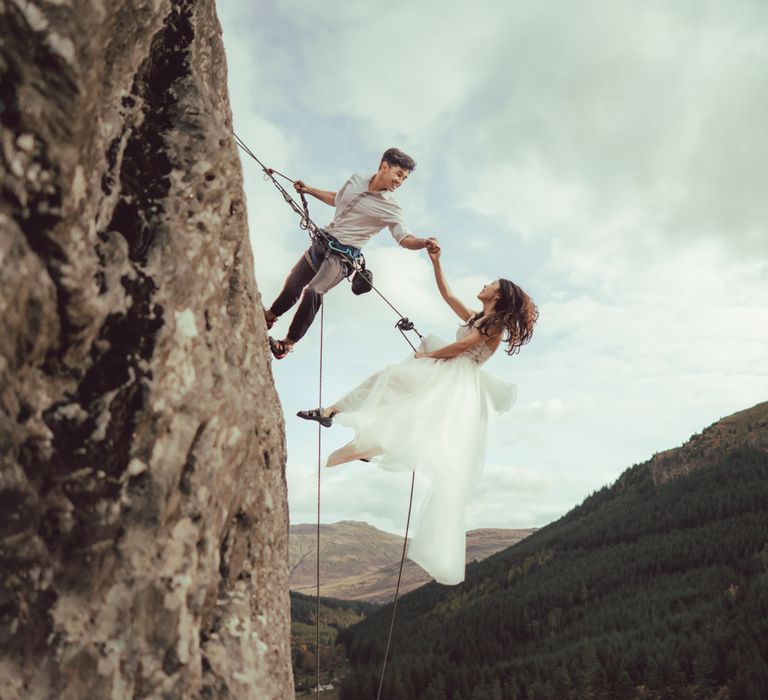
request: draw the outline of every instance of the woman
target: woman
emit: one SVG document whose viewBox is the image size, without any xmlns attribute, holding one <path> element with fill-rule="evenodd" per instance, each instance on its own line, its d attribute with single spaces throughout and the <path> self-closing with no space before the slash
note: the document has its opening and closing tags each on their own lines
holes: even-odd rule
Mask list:
<svg viewBox="0 0 768 700">
<path fill-rule="evenodd" d="M 484 459 L 488 401 L 499 412 L 507 411 L 515 399 L 514 385 L 495 379 L 480 368 L 503 342 L 509 355 L 515 354 L 531 337 L 538 314 L 536 305 L 520 287 L 503 278 L 484 286 L 477 296 L 483 311 L 473 312 L 452 294 L 442 271 L 439 250 L 429 254 L 440 294 L 462 321 L 455 342 L 448 344 L 432 335 L 423 340 L 418 353 L 375 374 L 330 407 L 298 412 L 299 417 L 329 426 L 335 421 L 356 430 L 356 439 L 330 455 L 325 466 L 334 466 L 357 459 L 374 460 L 384 469 L 417 471 L 429 477 L 430 486 L 408 548 L 408 556 L 441 583 L 455 584 L 464 580 L 465 556 L 465 510 L 477 484 Z"/>
</svg>

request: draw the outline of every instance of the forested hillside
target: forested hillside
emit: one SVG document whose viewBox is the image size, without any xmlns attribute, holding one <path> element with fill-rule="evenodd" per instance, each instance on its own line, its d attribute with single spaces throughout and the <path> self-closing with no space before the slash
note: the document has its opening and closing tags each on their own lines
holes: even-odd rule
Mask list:
<svg viewBox="0 0 768 700">
<path fill-rule="evenodd" d="M 762 699 L 768 696 L 768 406 L 762 404 L 717 423 L 681 447 L 627 470 L 614 485 L 601 489 L 560 519 L 506 550 L 467 569 L 467 580 L 457 588 L 427 584 L 401 600 L 383 696 L 400 700 L 540 700 L 641 698 Z M 339 635 L 355 670 L 345 678 L 341 700 L 374 697 L 391 607 L 387 606 Z"/>
<path fill-rule="evenodd" d="M 319 601 L 319 631 L 316 624 L 318 607 L 316 598 L 291 591 L 290 595 L 291 611 L 291 648 L 296 692 L 305 692 L 317 685 L 317 643 L 319 634 L 321 661 L 320 666 L 322 683 L 331 684 L 343 673 L 346 660 L 343 647 L 336 644 L 339 631 L 359 621 L 376 609 L 376 605 L 362 601 L 346 601 L 321 597 Z"/>
</svg>

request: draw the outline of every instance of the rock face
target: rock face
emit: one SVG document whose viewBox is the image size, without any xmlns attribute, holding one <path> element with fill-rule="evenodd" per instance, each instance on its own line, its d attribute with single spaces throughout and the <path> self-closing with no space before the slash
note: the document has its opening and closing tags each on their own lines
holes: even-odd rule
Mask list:
<svg viewBox="0 0 768 700">
<path fill-rule="evenodd" d="M 212 0 L 46 0 L 0 0 L 0 565 L 0 693 L 3 698 L 276 698 L 292 698 L 287 581 L 287 516 L 283 420 L 265 351 L 266 337 L 247 235 L 240 166 L 232 139 L 221 32 Z"/>
</svg>

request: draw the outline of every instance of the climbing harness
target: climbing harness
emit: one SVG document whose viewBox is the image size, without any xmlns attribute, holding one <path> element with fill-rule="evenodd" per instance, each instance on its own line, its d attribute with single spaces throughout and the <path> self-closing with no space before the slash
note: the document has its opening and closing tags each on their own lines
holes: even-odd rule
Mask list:
<svg viewBox="0 0 768 700">
<path fill-rule="evenodd" d="M 340 243 L 335 237 L 328 235 L 328 248 L 333 251 L 353 261 L 357 261 L 363 258 L 361 250 L 353 246 Z"/>
<path fill-rule="evenodd" d="M 314 242 L 310 249 L 309 254 L 313 268 L 316 272 L 322 261 L 321 257 L 328 253 L 335 254 L 341 259 L 346 268 L 345 277 L 349 280 L 351 274 L 351 291 L 356 295 L 367 293 L 373 288 L 373 272 L 366 267 L 366 262 L 360 249 L 350 245 L 343 244 L 324 230 L 327 240 L 323 239 Z"/>
<path fill-rule="evenodd" d="M 365 260 L 360 249 L 340 243 L 336 238 L 314 223 L 310 217 L 308 203 L 303 192 L 299 192 L 301 200 L 301 207 L 291 195 L 276 179 L 277 175 L 292 183 L 296 181 L 274 169 L 267 168 L 233 130 L 236 144 L 260 165 L 265 174 L 263 179 L 269 179 L 278 190 L 289 205 L 300 217 L 300 229 L 308 231 L 312 241 L 340 256 L 350 268 L 350 274 L 346 276 L 354 294 L 362 294 L 372 290 L 400 317 L 394 325 L 415 353 L 417 349 L 405 333 L 413 332 L 423 341 L 423 337 L 410 319 L 401 314 L 395 306 L 374 286 L 372 270 L 366 268 Z M 320 543 L 322 425 L 318 423 L 317 474 L 316 580 L 316 644 L 317 656 L 315 698 L 319 697 L 320 685 Z M 376 700 L 380 700 L 394 625 L 405 558 L 412 508 L 416 472 L 412 472 L 407 518 L 391 619 L 380 676 Z M 319 375 L 318 407 L 322 407 L 323 363 L 324 307 L 321 303 L 320 310 Z"/>
</svg>

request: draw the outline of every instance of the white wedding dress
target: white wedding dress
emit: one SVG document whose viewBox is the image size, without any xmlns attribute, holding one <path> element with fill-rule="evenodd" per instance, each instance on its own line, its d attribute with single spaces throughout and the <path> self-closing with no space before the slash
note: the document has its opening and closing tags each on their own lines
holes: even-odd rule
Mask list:
<svg viewBox="0 0 768 700">
<path fill-rule="evenodd" d="M 498 412 L 508 411 L 515 399 L 515 386 L 491 376 L 480 367 L 494 352 L 484 343 L 479 343 L 459 356 L 446 360 L 416 359 L 411 355 L 399 364 L 391 365 L 370 377 L 334 404 L 340 411 L 333 421 L 354 429 L 357 437 L 350 443 L 359 454 L 370 450 L 380 454 L 372 460 L 384 469 L 416 471 L 428 477 L 430 485 L 416 522 L 408 548 L 408 557 L 424 569 L 440 583 L 455 584 L 463 581 L 465 568 L 465 510 L 477 487 L 484 460 L 489 403 Z M 448 344 L 431 334 L 421 342 L 420 351 L 432 352 Z M 457 333 L 457 341 L 471 332 L 471 326 L 461 325 Z"/>
</svg>

